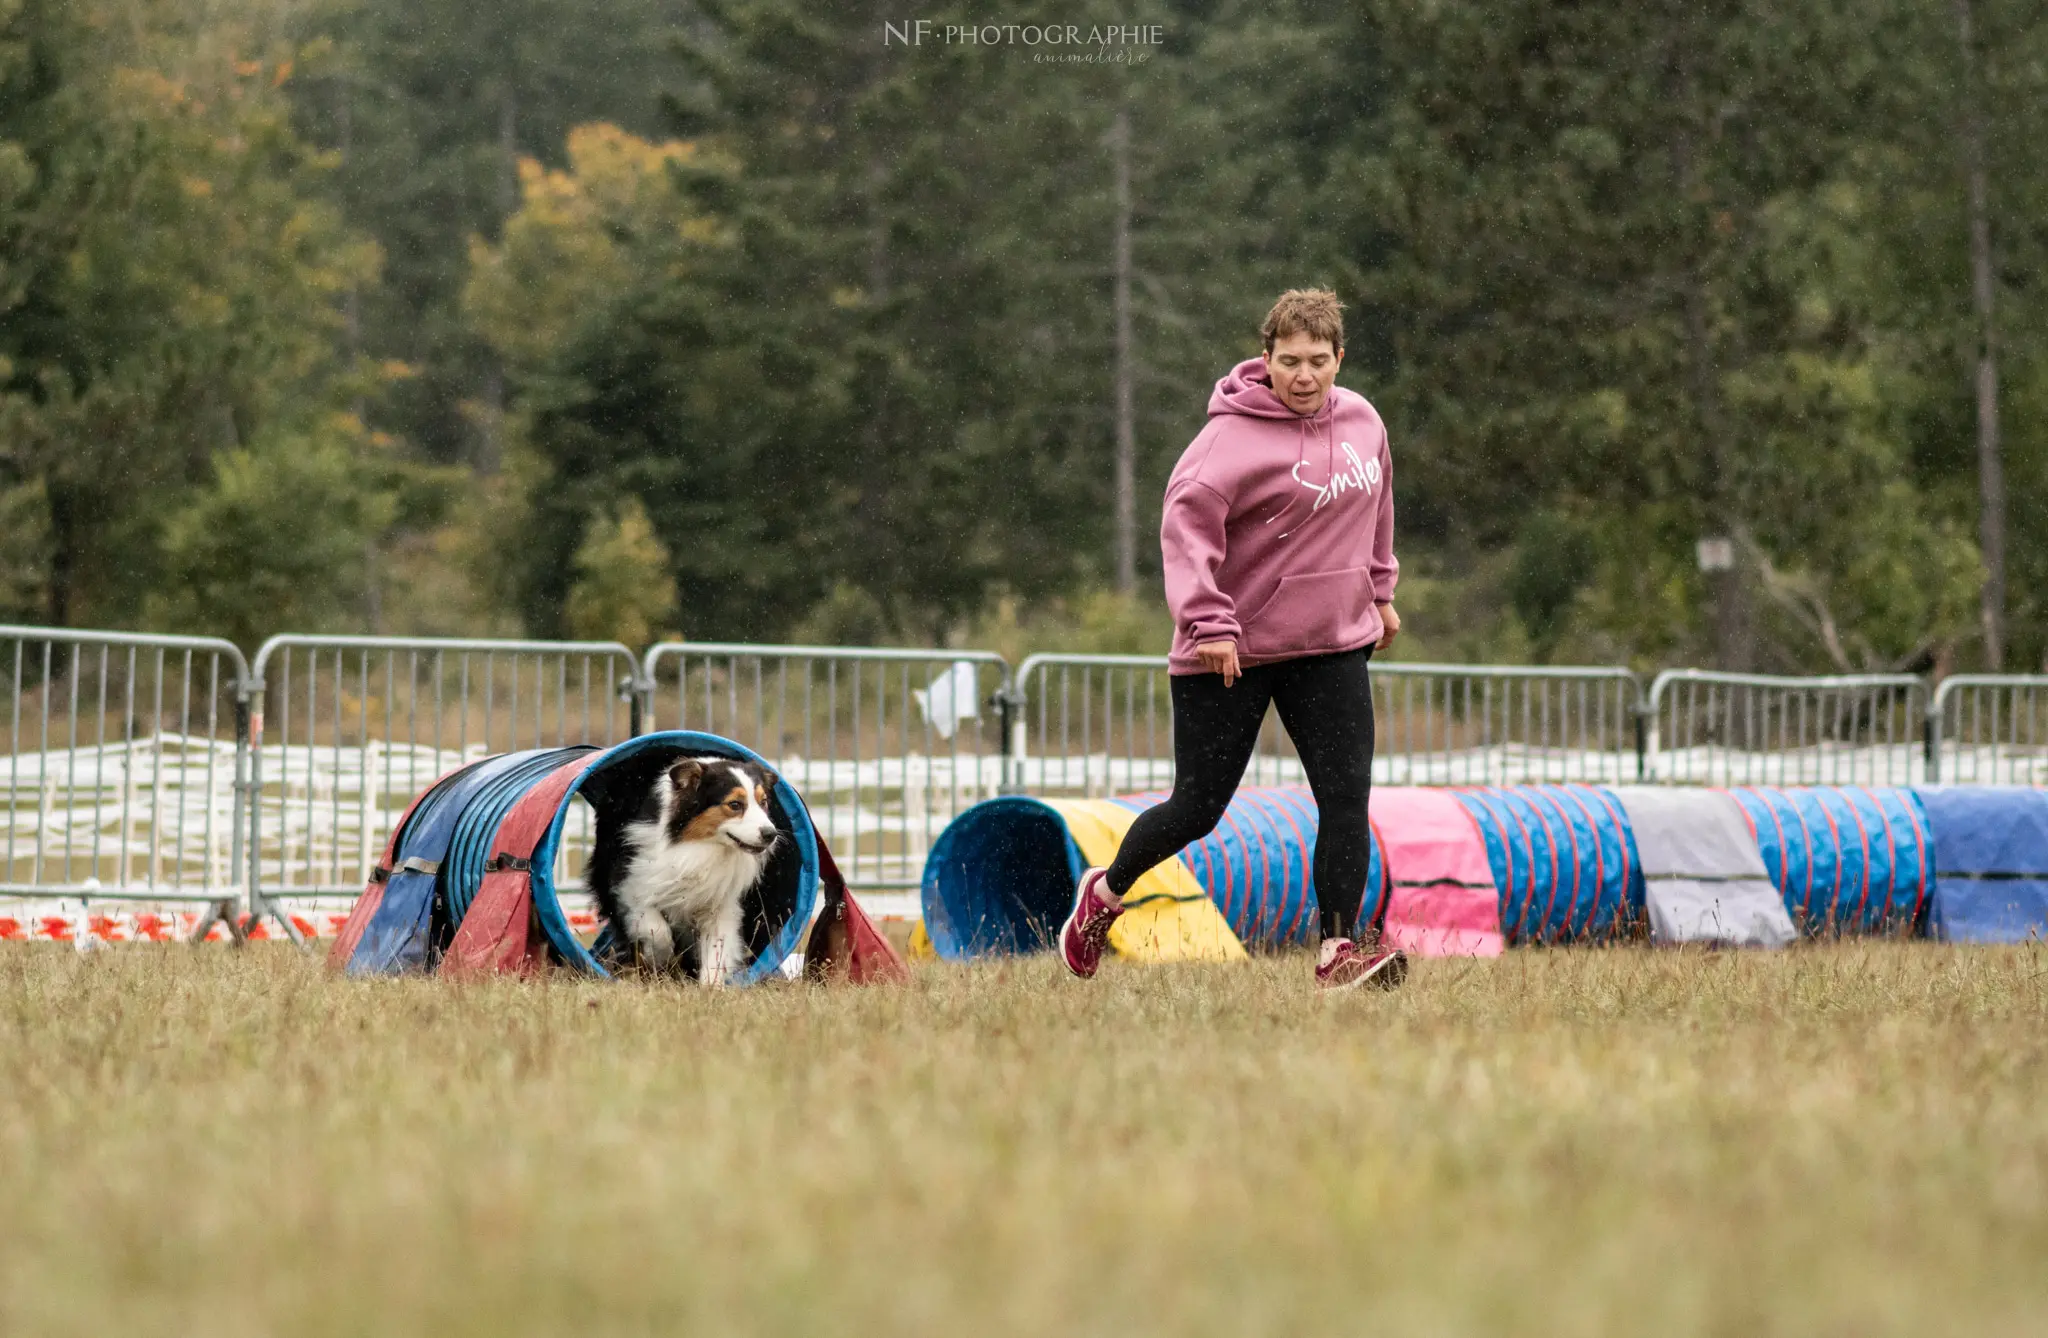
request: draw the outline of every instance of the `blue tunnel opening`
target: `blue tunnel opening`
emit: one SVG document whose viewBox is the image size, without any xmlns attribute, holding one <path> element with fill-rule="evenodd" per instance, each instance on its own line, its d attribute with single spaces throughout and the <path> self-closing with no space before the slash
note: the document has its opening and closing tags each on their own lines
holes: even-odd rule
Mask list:
<svg viewBox="0 0 2048 1338">
<path fill-rule="evenodd" d="M 953 961 L 988 954 L 1025 954 L 1047 949 L 1071 909 L 1078 881 L 1085 868 L 1082 854 L 1057 811 L 1037 799 L 1004 796 L 975 806 L 950 823 L 930 849 L 921 889 L 927 931 L 939 956 Z"/>
</svg>

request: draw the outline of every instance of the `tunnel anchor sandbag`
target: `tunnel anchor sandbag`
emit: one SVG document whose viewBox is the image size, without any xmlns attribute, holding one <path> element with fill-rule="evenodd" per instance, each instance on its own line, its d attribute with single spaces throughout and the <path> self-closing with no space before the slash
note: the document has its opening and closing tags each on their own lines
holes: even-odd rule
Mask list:
<svg viewBox="0 0 2048 1338">
<path fill-rule="evenodd" d="M 908 963 L 870 919 L 849 890 L 827 846 L 821 838 L 818 844 L 823 902 L 807 940 L 803 967 L 806 980 L 821 981 L 842 978 L 850 983 L 903 982 L 909 979 Z"/>
<path fill-rule="evenodd" d="M 1174 857 L 1145 872 L 1122 898 L 1125 910 L 1110 929 L 1109 946 L 1120 958 L 1149 962 L 1242 960 L 1246 955 L 1242 944 L 1210 901 L 1206 890 L 1194 877 L 1183 857 Z M 1061 813 L 1087 864 L 1106 867 L 1141 808 L 1124 801 L 1050 800 L 1049 804 Z"/>
<path fill-rule="evenodd" d="M 1384 851 L 1389 883 L 1383 932 L 1386 943 L 1418 956 L 1497 956 L 1503 949 L 1499 892 L 1479 827 L 1459 796 L 1447 791 L 1415 787 L 1377 787 L 1370 798 L 1373 827 Z"/>
<path fill-rule="evenodd" d="M 1661 943 L 1706 943 L 1739 946 L 1783 947 L 1797 936 L 1777 886 L 1772 880 L 1739 804 L 1722 790 L 1636 786 L 1612 790 L 1625 811 L 1643 867 L 1646 915 L 1652 939 Z"/>
<path fill-rule="evenodd" d="M 2031 788 L 1959 786 L 1919 790 L 1932 840 L 1936 873 L 1930 931 L 1948 941 L 2019 942 L 2048 938 L 2048 793 Z"/>
</svg>

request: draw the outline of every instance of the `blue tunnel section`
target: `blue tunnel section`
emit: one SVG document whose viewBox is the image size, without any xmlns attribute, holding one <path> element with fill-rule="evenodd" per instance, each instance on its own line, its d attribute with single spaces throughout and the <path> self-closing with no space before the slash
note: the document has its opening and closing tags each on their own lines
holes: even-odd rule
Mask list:
<svg viewBox="0 0 2048 1338">
<path fill-rule="evenodd" d="M 1619 799 L 1604 789 L 1579 785 L 1533 785 L 1507 789 L 1460 790 L 1456 795 L 1477 824 L 1500 896 L 1502 934 L 1509 944 L 1605 941 L 1633 934 L 1644 912 L 1645 887 L 1640 856 Z"/>
<path fill-rule="evenodd" d="M 553 879 L 566 819 L 578 794 L 595 810 L 600 840 L 609 828 L 630 821 L 655 778 L 679 757 L 716 756 L 768 766 L 765 759 L 729 739 L 692 731 L 665 731 L 640 736 L 607 750 L 566 790 L 548 829 L 534 850 L 532 883 L 535 914 L 552 949 L 562 963 L 605 976 L 618 946 L 608 930 L 586 949 L 567 921 Z M 748 895 L 744 925 L 751 956 L 748 966 L 727 981 L 733 985 L 753 984 L 775 972 L 805 932 L 818 901 L 819 865 L 817 836 L 806 807 L 793 787 L 778 777 L 767 812 L 786 839 L 778 844 L 759 883 Z"/>
<path fill-rule="evenodd" d="M 529 785 L 580 750 L 544 749 L 492 756 L 441 779 L 413 810 L 398 840 L 395 863 L 380 902 L 346 968 L 350 975 L 364 976 L 426 971 L 453 935 L 455 921 L 448 918 L 449 888 L 454 880 L 452 849 L 476 823 L 473 815 L 488 810 L 507 794 L 499 814 Z M 466 890 L 473 896 L 474 882 Z"/>
<path fill-rule="evenodd" d="M 1933 840 L 1937 875 L 1930 931 L 1949 941 L 2018 942 L 2048 937 L 2048 792 L 2016 787 L 1929 788 L 1918 792 Z"/>
<path fill-rule="evenodd" d="M 1990 787 L 1874 788 L 1838 786 L 1731 789 L 1790 918 L 1806 935 L 1936 935 L 1953 940 L 2005 942 L 2048 937 L 2048 790 Z M 1613 791 L 1579 784 L 1453 791 L 1476 825 L 1499 896 L 1502 933 L 1511 945 L 1598 942 L 1633 936 L 1645 916 L 1645 882 L 1638 839 Z M 1041 951 L 1068 910 L 1085 860 L 1057 808 L 1035 799 L 1010 797 L 979 804 L 956 819 L 934 846 L 923 887 L 927 926 L 942 957 Z M 1315 936 L 1315 901 L 1311 866 L 1317 813 L 1305 789 L 1242 789 L 1214 831 L 1182 852 L 1184 862 L 1246 946 L 1306 943 Z M 1361 918 L 1373 921 L 1383 914 L 1390 871 L 1375 830 L 1372 877 Z M 1104 801 L 1140 813 L 1165 797 L 1153 792 Z"/>
<path fill-rule="evenodd" d="M 922 881 L 922 900 L 926 930 L 938 955 L 953 961 L 985 955 L 1014 955 L 1046 950 L 1070 910 L 1085 865 L 1083 855 L 1058 811 L 1038 799 L 1010 796 L 985 801 L 964 811 L 945 828 L 929 852 Z"/>
<path fill-rule="evenodd" d="M 1731 790 L 1752 825 L 1765 866 L 1783 894 L 1790 919 L 1806 935 L 1924 933 L 1935 889 L 1935 863 L 1927 813 L 1918 792 L 1900 788 L 1826 787 L 1789 788 L 1747 787 Z"/>
<path fill-rule="evenodd" d="M 457 818 L 442 880 L 447 924 L 446 937 L 451 939 L 454 927 L 460 924 L 480 886 L 493 852 L 490 845 L 503 819 L 529 790 L 567 761 L 599 751 L 592 745 L 534 752 L 527 756 L 530 760 L 504 770 L 488 784 L 480 788 Z M 445 947 L 445 937 L 436 946 Z"/>
</svg>

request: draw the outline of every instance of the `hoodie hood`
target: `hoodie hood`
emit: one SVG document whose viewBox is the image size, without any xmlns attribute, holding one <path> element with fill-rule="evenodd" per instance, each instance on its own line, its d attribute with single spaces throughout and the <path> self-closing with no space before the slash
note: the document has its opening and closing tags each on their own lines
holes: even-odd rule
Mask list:
<svg viewBox="0 0 2048 1338">
<path fill-rule="evenodd" d="M 1263 418 L 1304 421 L 1322 421 L 1331 415 L 1340 388 L 1333 385 L 1323 404 L 1315 414 L 1303 417 L 1290 409 L 1272 388 L 1269 373 L 1263 358 L 1255 357 L 1240 362 L 1216 383 L 1208 404 L 1209 417 L 1232 414 Z"/>
<path fill-rule="evenodd" d="M 1239 363 L 1216 384 L 1207 411 L 1212 418 L 1234 415 L 1289 422 L 1297 425 L 1296 446 L 1293 475 L 1298 480 L 1308 460 L 1311 438 L 1320 436 L 1323 458 L 1322 467 L 1326 477 L 1337 470 L 1334 420 L 1341 389 L 1332 384 L 1316 414 L 1300 415 L 1287 406 L 1271 386 L 1270 373 L 1263 358 L 1250 358 Z M 1268 520 L 1292 519 L 1300 494 L 1291 494 L 1282 512 Z M 1284 525 L 1279 533 L 1283 539 L 1293 532 L 1291 525 Z"/>
</svg>

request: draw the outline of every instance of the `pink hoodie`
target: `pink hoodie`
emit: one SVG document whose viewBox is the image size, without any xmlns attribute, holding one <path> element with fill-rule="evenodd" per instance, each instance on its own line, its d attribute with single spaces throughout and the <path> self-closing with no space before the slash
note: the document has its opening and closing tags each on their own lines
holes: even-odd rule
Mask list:
<svg viewBox="0 0 2048 1338">
<path fill-rule="evenodd" d="M 1242 667 L 1375 644 L 1383 631 L 1377 604 L 1391 602 L 1399 572 L 1394 554 L 1390 454 L 1381 417 L 1361 395 L 1334 385 L 1316 415 L 1298 416 L 1273 392 L 1262 358 L 1242 361 L 1217 383 L 1208 406 L 1209 422 L 1185 451 L 1171 476 L 1165 497 L 1161 535 L 1166 594 L 1176 625 L 1169 670 L 1176 675 L 1205 672 L 1194 649 L 1202 640 L 1235 639 Z"/>
</svg>

